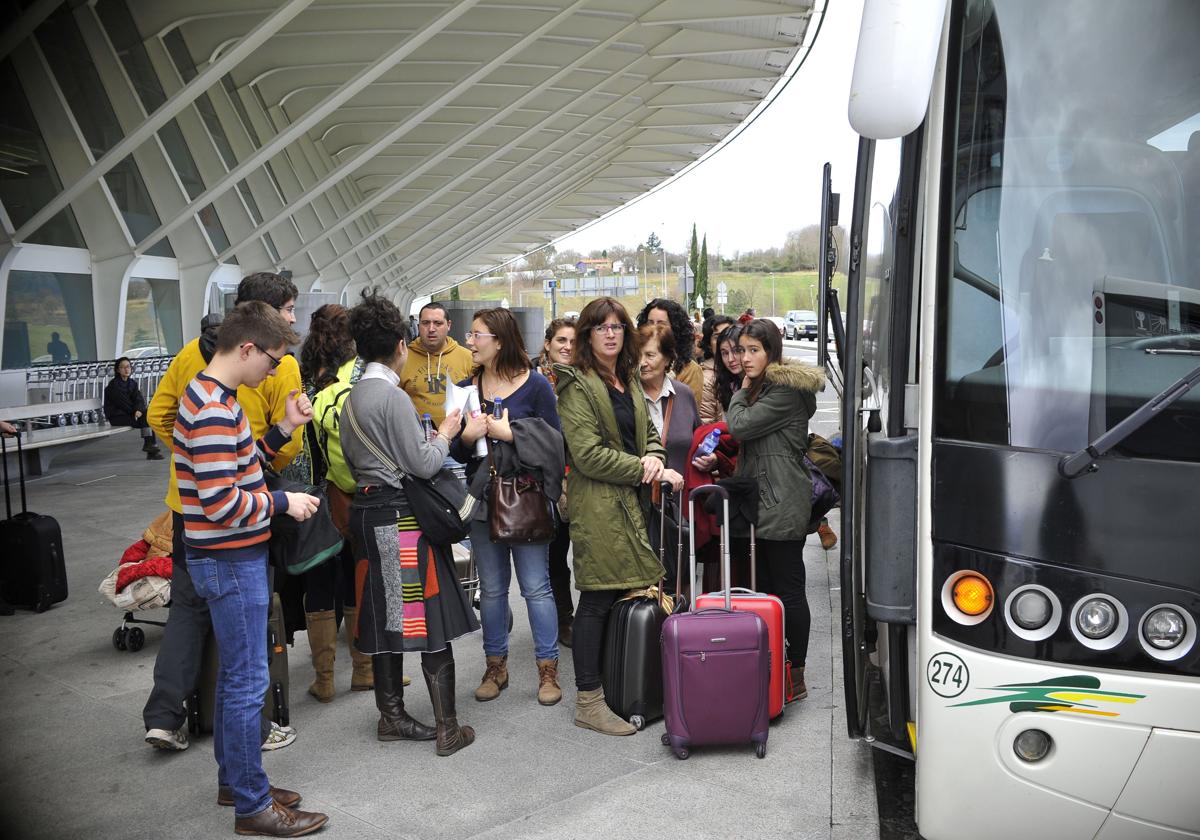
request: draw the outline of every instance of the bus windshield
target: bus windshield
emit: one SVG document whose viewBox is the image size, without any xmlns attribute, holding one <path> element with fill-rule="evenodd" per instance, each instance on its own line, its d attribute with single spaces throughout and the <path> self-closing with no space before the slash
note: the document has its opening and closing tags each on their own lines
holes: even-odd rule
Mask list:
<svg viewBox="0 0 1200 840">
<path fill-rule="evenodd" d="M 1200 85 L 1195 48 L 1200 41 L 1200 6 L 1191 0 L 1150 0 L 1135 4 L 1113 0 L 966 0 L 947 104 L 957 127 L 948 151 L 954 186 L 944 207 L 947 257 L 939 285 L 944 326 L 939 335 L 937 433 L 940 437 L 1045 450 L 1076 451 L 1200 363 Z M 1124 456 L 1200 461 L 1200 389 L 1196 389 L 1116 448 Z"/>
</svg>

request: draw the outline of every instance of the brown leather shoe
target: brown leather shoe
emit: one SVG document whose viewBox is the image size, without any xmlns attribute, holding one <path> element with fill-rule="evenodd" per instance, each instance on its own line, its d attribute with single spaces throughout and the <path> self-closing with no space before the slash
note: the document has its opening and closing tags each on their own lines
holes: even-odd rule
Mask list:
<svg viewBox="0 0 1200 840">
<path fill-rule="evenodd" d="M 817 530 L 822 548 L 827 551 L 831 549 L 836 545 L 838 538 L 826 521 L 822 521 L 819 525 Z"/>
<path fill-rule="evenodd" d="M 300 811 L 288 808 L 273 800 L 271 805 L 263 811 L 252 816 L 235 818 L 235 832 L 240 835 L 246 835 L 276 837 L 293 837 L 305 835 L 321 829 L 328 820 L 328 816 L 321 813 Z"/>
<path fill-rule="evenodd" d="M 497 698 L 508 685 L 509 681 L 507 669 L 507 656 L 488 656 L 486 658 L 486 669 L 479 686 L 475 691 L 475 699 L 483 703 Z"/>
<path fill-rule="evenodd" d="M 559 659 L 538 659 L 537 664 L 539 675 L 539 689 L 537 695 L 538 703 L 544 706 L 555 705 L 561 701 L 562 693 L 557 680 Z"/>
<path fill-rule="evenodd" d="M 302 795 L 296 792 L 271 786 L 270 791 L 272 797 L 276 802 L 289 808 L 295 808 L 302 799 Z M 219 786 L 217 800 L 219 806 L 231 807 L 235 804 L 231 787 L 227 786 Z"/>
</svg>

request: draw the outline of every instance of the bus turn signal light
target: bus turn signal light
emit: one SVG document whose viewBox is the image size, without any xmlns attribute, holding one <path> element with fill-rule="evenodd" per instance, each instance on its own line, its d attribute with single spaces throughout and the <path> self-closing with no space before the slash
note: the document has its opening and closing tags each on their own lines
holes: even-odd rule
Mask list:
<svg viewBox="0 0 1200 840">
<path fill-rule="evenodd" d="M 991 585 L 982 575 L 972 573 L 964 575 L 954 583 L 952 594 L 954 604 L 964 614 L 970 616 L 980 616 L 990 608 L 994 597 Z"/>
</svg>

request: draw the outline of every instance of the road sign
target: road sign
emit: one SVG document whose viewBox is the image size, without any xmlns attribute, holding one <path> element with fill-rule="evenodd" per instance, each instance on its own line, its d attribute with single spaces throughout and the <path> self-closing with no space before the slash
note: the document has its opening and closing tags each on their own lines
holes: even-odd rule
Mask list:
<svg viewBox="0 0 1200 840">
<path fill-rule="evenodd" d="M 717 288 L 718 293 L 723 296 L 728 292 L 728 285 L 723 281 L 718 283 Z"/>
<path fill-rule="evenodd" d="M 557 279 L 553 278 L 548 280 L 548 289 L 555 289 L 557 285 Z"/>
</svg>

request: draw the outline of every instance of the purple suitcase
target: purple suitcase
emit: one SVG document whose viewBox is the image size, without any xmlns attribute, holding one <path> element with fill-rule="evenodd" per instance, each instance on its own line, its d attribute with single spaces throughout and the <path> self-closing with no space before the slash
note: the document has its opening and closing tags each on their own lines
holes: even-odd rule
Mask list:
<svg viewBox="0 0 1200 840">
<path fill-rule="evenodd" d="M 671 746 L 678 758 L 686 759 L 692 746 L 754 742 L 759 759 L 765 756 L 769 727 L 770 650 L 766 623 L 755 613 L 731 610 L 729 588 L 725 588 L 725 608 L 712 608 L 669 616 L 664 623 L 661 641 L 663 662 L 665 731 L 661 743 Z M 694 500 L 705 493 L 718 493 L 724 501 L 724 520 L 721 532 L 721 547 L 724 581 L 729 579 L 729 519 L 728 496 L 724 489 L 710 485 L 694 489 L 689 496 L 689 517 L 694 519 Z M 691 540 L 691 581 L 697 579 L 694 536 Z"/>
</svg>

